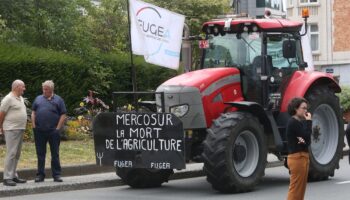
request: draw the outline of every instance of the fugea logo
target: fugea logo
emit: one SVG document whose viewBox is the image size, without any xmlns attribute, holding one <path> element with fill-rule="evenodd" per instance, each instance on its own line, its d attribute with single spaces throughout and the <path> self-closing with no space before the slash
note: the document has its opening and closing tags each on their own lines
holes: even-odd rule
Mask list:
<svg viewBox="0 0 350 200">
<path fill-rule="evenodd" d="M 167 67 L 173 69 L 177 69 L 179 64 L 182 34 L 185 18 L 184 16 L 156 6 L 137 0 L 130 0 L 130 11 L 132 12 L 131 25 L 131 34 L 134 41 L 132 45 L 134 54 L 143 55 L 147 62 Z"/>
<path fill-rule="evenodd" d="M 148 7 L 143 7 L 137 11 L 136 15 L 137 19 L 142 31 L 145 35 L 145 37 L 152 38 L 150 39 L 157 40 L 148 48 L 152 48 L 149 55 L 147 55 L 148 57 L 153 56 L 159 53 L 160 53 L 161 49 L 162 49 L 163 43 L 169 43 L 170 39 L 169 31 L 164 28 L 164 24 L 163 19 L 159 11 L 153 7 L 147 6 Z"/>
<path fill-rule="evenodd" d="M 158 10 L 152 7 L 144 7 L 140 9 L 139 9 L 136 14 L 141 29 L 146 36 L 164 42 L 168 42 L 167 38 L 169 37 L 168 31 L 166 30 L 165 29 L 161 22 L 162 22 L 162 17 L 160 13 Z"/>
</svg>

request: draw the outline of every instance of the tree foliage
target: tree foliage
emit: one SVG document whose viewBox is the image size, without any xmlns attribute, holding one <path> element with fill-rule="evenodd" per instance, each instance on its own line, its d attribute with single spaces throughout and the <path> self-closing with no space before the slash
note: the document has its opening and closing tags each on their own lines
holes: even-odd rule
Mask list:
<svg viewBox="0 0 350 200">
<path fill-rule="evenodd" d="M 118 51 L 127 51 L 127 41 L 128 32 L 126 0 L 102 0 L 99 8 L 94 10 L 91 14 L 91 23 L 92 31 L 94 36 L 94 43 L 95 47 L 105 52 Z"/>
<path fill-rule="evenodd" d="M 128 50 L 128 34 L 127 13 L 126 0 L 101 0 L 100 6 L 94 6 L 90 0 L 2 0 L 0 6 L 0 26 L 5 23 L 10 32 L 6 34 L 7 41 L 16 41 L 39 47 L 50 49 L 67 51 L 88 57 L 97 51 L 108 52 L 124 52 Z M 203 22 L 220 14 L 226 13 L 230 10 L 228 0 L 145 0 L 145 1 L 181 14 L 186 15 L 186 24 L 190 27 L 192 36 L 199 34 Z M 0 34 L 4 37 L 3 30 Z"/>
<path fill-rule="evenodd" d="M 10 81 L 9 77 L 23 79 L 31 81 L 30 76 L 36 77 L 38 72 L 43 73 L 38 80 L 42 81 L 48 73 L 56 80 L 62 83 L 64 79 L 73 78 L 77 82 L 81 81 L 81 88 L 93 89 L 106 97 L 114 90 L 131 90 L 129 48 L 129 42 L 127 10 L 127 0 L 99 0 L 100 4 L 96 5 L 90 0 L 1 0 L 0 7 L 0 50 L 10 49 L 1 55 L 9 54 L 8 60 L 0 60 L 2 67 L 10 63 L 13 69 L 7 68 L 0 69 L 5 74 L 12 74 L 5 79 Z M 228 0 L 143 0 L 186 16 L 186 24 L 190 27 L 191 35 L 200 35 L 203 22 L 220 14 L 229 12 Z M 153 90 L 163 81 L 176 74 L 176 71 L 146 64 L 142 57 L 135 57 L 135 64 L 137 68 L 137 79 L 139 90 Z M 70 89 L 64 89 L 73 105 L 74 98 L 69 91 L 78 88 L 72 84 Z M 195 61 L 198 57 L 199 52 L 196 48 L 193 53 Z M 19 56 L 13 56 L 10 51 L 18 51 Z M 30 52 L 26 55 L 26 51 L 33 51 L 36 55 L 31 55 Z M 70 68 L 72 65 L 81 69 L 80 71 L 76 68 Z M 83 75 L 74 73 L 85 71 Z M 36 87 L 40 83 L 34 82 Z M 15 72 L 17 68 L 21 70 Z"/>
<path fill-rule="evenodd" d="M 79 23 L 81 16 L 77 8 L 76 0 L 3 0 L 0 9 L 1 13 L 7 21 L 7 25 L 10 30 L 12 30 L 12 34 L 7 36 L 7 39 L 11 41 L 18 41 L 35 46 L 51 49 L 64 50 L 70 50 L 72 42 L 77 37 L 74 28 L 77 23 Z"/>
</svg>

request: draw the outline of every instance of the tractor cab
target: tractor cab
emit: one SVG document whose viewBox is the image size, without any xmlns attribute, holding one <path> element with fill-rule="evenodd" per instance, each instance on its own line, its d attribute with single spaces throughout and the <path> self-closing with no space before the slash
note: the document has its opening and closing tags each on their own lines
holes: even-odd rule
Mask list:
<svg viewBox="0 0 350 200">
<path fill-rule="evenodd" d="M 286 85 L 293 72 L 297 70 L 303 70 L 306 66 L 303 60 L 300 30 L 303 23 L 293 22 L 283 19 L 271 19 L 227 18 L 204 23 L 203 30 L 206 34 L 206 40 L 199 43 L 205 43 L 208 45 L 200 45 L 203 50 L 201 68 L 216 68 L 220 67 L 237 68 L 240 70 L 242 94 L 245 100 L 258 103 L 264 107 L 274 110 L 279 110 L 280 106 L 281 98 Z"/>
</svg>

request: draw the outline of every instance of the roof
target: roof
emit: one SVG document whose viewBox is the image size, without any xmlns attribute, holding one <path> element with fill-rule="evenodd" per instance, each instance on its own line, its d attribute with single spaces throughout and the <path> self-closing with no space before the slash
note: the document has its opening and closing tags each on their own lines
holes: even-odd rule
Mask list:
<svg viewBox="0 0 350 200">
<path fill-rule="evenodd" d="M 241 18 L 237 19 L 233 19 L 231 22 L 231 30 L 227 32 L 241 32 L 240 28 L 244 25 L 246 25 L 251 26 L 255 24 L 259 29 L 259 31 L 274 32 L 299 32 L 303 24 L 303 23 L 295 21 L 291 21 L 286 19 L 254 19 L 244 18 Z M 224 28 L 226 20 L 228 19 L 217 19 L 219 20 L 214 20 L 204 23 L 203 26 L 202 30 L 205 32 L 206 31 L 208 26 L 211 27 L 218 26 L 221 30 Z"/>
</svg>

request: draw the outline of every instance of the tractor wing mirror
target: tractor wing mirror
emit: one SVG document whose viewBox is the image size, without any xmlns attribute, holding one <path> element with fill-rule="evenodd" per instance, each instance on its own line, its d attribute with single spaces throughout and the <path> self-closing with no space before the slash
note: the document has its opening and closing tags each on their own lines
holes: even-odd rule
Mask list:
<svg viewBox="0 0 350 200">
<path fill-rule="evenodd" d="M 307 62 L 303 62 L 299 64 L 299 67 L 302 69 L 304 69 L 308 67 L 308 63 Z"/>
<path fill-rule="evenodd" d="M 296 56 L 296 41 L 294 40 L 286 40 L 284 41 L 283 42 L 283 57 L 288 59 L 291 58 L 295 58 Z"/>
</svg>

